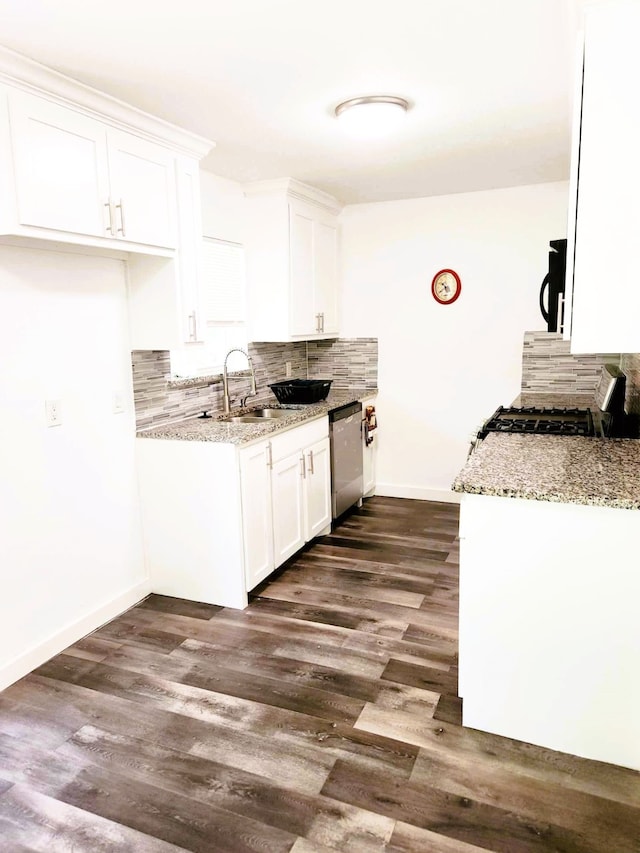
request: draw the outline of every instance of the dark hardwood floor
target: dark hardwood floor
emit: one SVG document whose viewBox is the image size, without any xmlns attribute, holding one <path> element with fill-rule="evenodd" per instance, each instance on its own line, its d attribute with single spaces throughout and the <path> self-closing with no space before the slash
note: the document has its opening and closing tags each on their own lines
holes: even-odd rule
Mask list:
<svg viewBox="0 0 640 853">
<path fill-rule="evenodd" d="M 0 851 L 168 853 L 172 851 L 292 853 L 369 853 L 477 853 L 488 850 L 504 853 L 640 853 L 640 774 L 460 727 L 457 681 L 457 506 L 375 497 L 294 560 L 261 589 L 244 613 L 154 595 L 81 641 L 0 694 Z"/>
</svg>

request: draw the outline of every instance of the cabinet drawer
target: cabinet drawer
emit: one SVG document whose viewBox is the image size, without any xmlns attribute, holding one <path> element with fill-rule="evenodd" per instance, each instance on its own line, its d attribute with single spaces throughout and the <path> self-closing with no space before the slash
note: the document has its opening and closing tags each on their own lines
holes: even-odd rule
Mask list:
<svg viewBox="0 0 640 853">
<path fill-rule="evenodd" d="M 276 435 L 271 439 L 272 459 L 275 462 L 295 452 L 328 436 L 328 416 L 325 415 L 310 422 L 289 430 L 281 434 Z"/>
</svg>

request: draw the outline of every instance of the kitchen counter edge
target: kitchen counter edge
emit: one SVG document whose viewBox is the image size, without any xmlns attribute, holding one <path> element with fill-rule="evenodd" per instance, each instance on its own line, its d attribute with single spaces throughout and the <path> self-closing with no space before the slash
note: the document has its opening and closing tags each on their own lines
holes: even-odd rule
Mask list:
<svg viewBox="0 0 640 853">
<path fill-rule="evenodd" d="M 611 439 L 505 434 L 494 433 L 486 437 L 471 455 L 453 483 L 452 490 L 456 492 L 625 509 L 640 510 L 640 442 L 636 439 Z"/>
<path fill-rule="evenodd" d="M 139 438 L 150 439 L 226 443 L 238 446 L 244 446 L 273 435 L 290 429 L 325 415 L 330 411 L 340 406 L 377 397 L 378 389 L 355 389 L 351 391 L 332 391 L 326 400 L 310 404 L 281 405 L 276 402 L 262 403 L 265 407 L 291 410 L 291 416 L 274 420 L 265 419 L 265 423 L 230 423 L 223 420 L 224 415 L 215 415 L 206 419 L 197 416 L 178 422 L 139 430 L 135 435 Z M 238 410 L 238 414 L 247 413 L 249 409 Z"/>
</svg>

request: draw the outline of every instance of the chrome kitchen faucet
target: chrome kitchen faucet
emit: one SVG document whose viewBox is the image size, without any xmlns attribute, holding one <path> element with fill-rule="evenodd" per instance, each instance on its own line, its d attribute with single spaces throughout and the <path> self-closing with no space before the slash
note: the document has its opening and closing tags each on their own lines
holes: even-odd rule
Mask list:
<svg viewBox="0 0 640 853">
<path fill-rule="evenodd" d="M 247 359 L 249 368 L 251 372 L 251 386 L 249 394 L 240 398 L 242 407 L 246 406 L 246 401 L 249 396 L 253 396 L 257 394 L 255 373 L 253 366 L 252 360 L 246 351 L 240 348 L 233 348 L 226 354 L 223 367 L 223 409 L 225 414 L 230 414 L 230 403 L 228 382 L 227 361 L 229 356 L 234 352 L 241 352 Z"/>
</svg>

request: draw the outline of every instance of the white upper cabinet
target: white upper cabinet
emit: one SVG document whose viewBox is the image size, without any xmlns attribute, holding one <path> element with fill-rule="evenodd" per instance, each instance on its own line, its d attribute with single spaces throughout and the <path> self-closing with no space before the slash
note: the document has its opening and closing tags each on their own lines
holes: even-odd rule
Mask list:
<svg viewBox="0 0 640 853">
<path fill-rule="evenodd" d="M 176 247 L 175 221 L 176 217 L 175 156 L 168 149 L 133 134 L 108 128 L 102 123 L 73 110 L 22 92 L 9 94 L 9 113 L 15 174 L 18 223 L 23 225 L 169 248 Z"/>
<path fill-rule="evenodd" d="M 335 217 L 326 217 L 316 218 L 314 232 L 314 310 L 320 315 L 319 320 L 322 332 L 326 334 L 338 334 L 338 230 Z"/>
<path fill-rule="evenodd" d="M 175 226 L 176 210 L 175 155 L 166 148 L 131 134 L 119 131 L 109 130 L 107 134 L 111 193 L 111 202 L 115 210 L 115 232 L 118 237 L 135 242 L 172 248 L 176 246 L 176 231 Z"/>
<path fill-rule="evenodd" d="M 290 271 L 290 318 L 292 335 L 313 335 L 318 331 L 314 320 L 314 225 L 313 212 L 299 205 L 289 204 Z"/>
<path fill-rule="evenodd" d="M 638 256 L 637 248 L 640 231 L 640 109 L 637 98 L 637 85 L 640 78 L 640 56 L 637 45 L 637 35 L 640 30 L 640 4 L 635 0 L 621 0 L 589 8 L 585 17 L 584 70 L 582 89 L 581 128 L 578 120 L 573 134 L 580 133 L 580 145 L 574 145 L 573 196 L 577 198 L 575 228 L 575 256 L 570 337 L 572 352 L 638 352 L 640 348 L 640 288 L 637 284 Z M 570 254 L 568 258 L 569 280 L 571 285 Z"/>
<path fill-rule="evenodd" d="M 0 196 L 0 235 L 40 241 L 56 241 L 88 247 L 173 258 L 181 247 L 185 228 L 181 228 L 177 182 L 184 160 L 196 164 L 213 147 L 213 143 L 131 107 L 0 46 L 0 180 L 3 190 Z"/>
<path fill-rule="evenodd" d="M 40 243 L 50 241 L 80 246 L 126 259 L 129 290 L 130 343 L 133 349 L 169 349 L 201 340 L 201 325 L 198 321 L 200 260 L 202 234 L 199 186 L 199 161 L 213 147 L 213 143 L 98 92 L 0 46 L 0 235 Z"/>
<path fill-rule="evenodd" d="M 246 186 L 248 224 L 246 246 L 248 298 L 249 338 L 256 341 L 285 341 L 337 337 L 339 332 L 337 304 L 338 284 L 338 217 L 341 207 L 331 196 L 291 179 L 255 183 Z"/>
<path fill-rule="evenodd" d="M 105 236 L 108 223 L 109 177 L 105 128 L 100 122 L 46 100 L 18 92 L 9 95 L 10 118 L 17 204 L 18 224 L 101 237 Z"/>
</svg>

